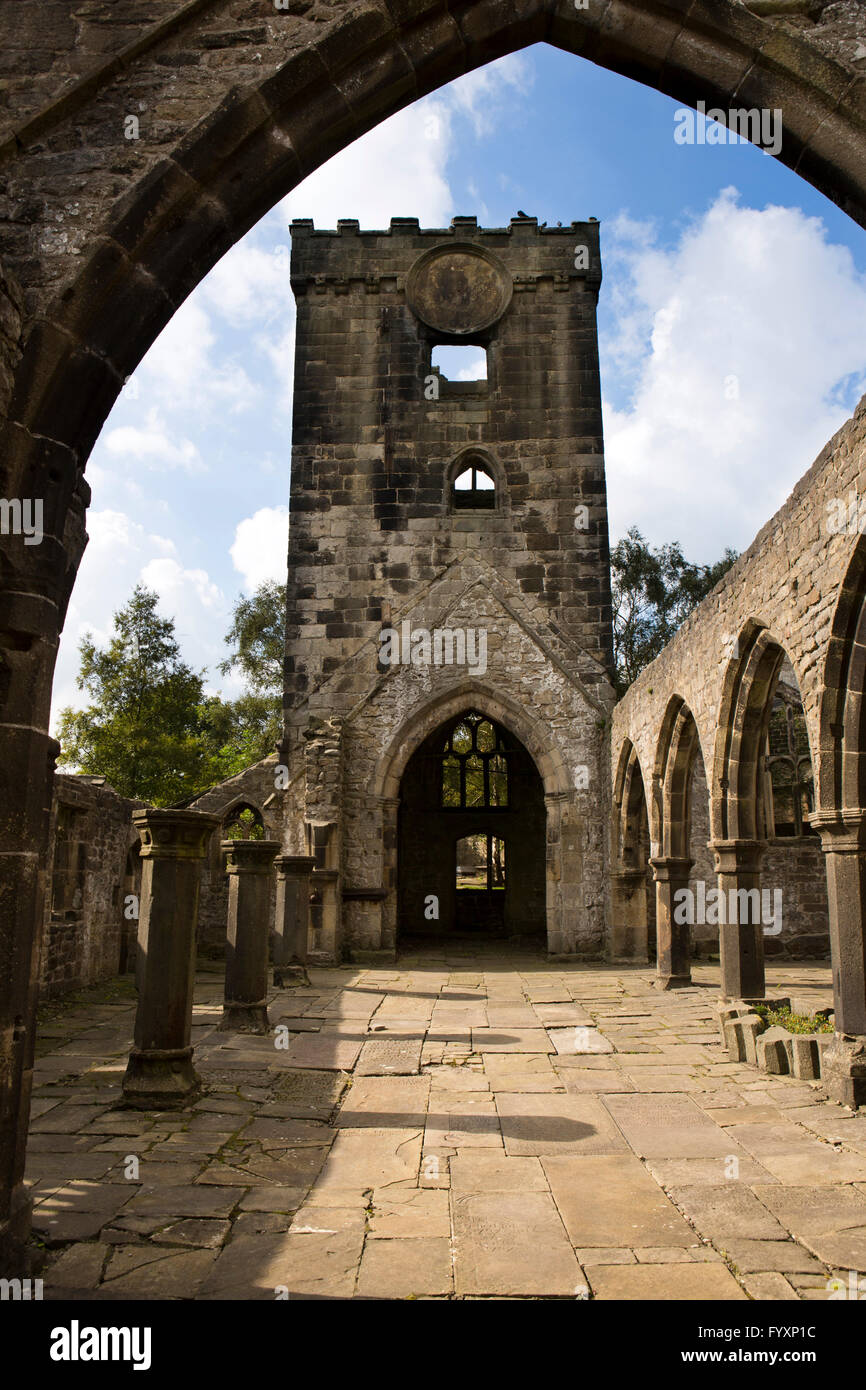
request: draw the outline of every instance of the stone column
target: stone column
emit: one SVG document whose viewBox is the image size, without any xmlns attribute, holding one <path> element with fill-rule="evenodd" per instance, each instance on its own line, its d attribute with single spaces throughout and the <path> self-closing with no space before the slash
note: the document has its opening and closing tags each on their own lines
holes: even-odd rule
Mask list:
<svg viewBox="0 0 866 1390">
<path fill-rule="evenodd" d="M 277 880 L 274 947 L 274 983 L 279 986 L 284 985 L 286 976 L 299 975 L 305 980 L 309 946 L 311 876 L 315 864 L 315 857 L 281 854 L 276 857 Z"/>
<path fill-rule="evenodd" d="M 381 799 L 383 871 L 382 882 L 387 892 L 381 911 L 381 948 L 396 953 L 398 930 L 397 873 L 399 848 L 399 797 Z"/>
<path fill-rule="evenodd" d="M 223 1015 L 219 1026 L 221 1030 L 261 1034 L 268 1034 L 267 986 L 271 877 L 273 861 L 280 849 L 279 842 L 267 840 L 225 839 L 220 846 L 229 880 L 227 938 Z"/>
<path fill-rule="evenodd" d="M 761 863 L 766 844 L 762 841 L 746 839 L 711 842 L 720 895 L 719 922 L 721 993 L 724 999 L 756 1000 L 765 996 L 763 928 L 761 909 Z M 747 911 L 740 910 L 743 903 L 749 903 Z M 737 895 L 743 893 L 751 895 L 745 899 Z"/>
<path fill-rule="evenodd" d="M 682 911 L 676 912 L 676 893 L 689 887 L 689 875 L 694 862 L 690 859 L 666 856 L 650 859 L 656 886 L 657 976 L 658 986 L 663 989 L 672 989 L 690 985 L 690 931 L 688 922 L 681 922 L 675 919 L 686 915 Z"/>
<path fill-rule="evenodd" d="M 190 810 L 146 809 L 133 812 L 132 820 L 141 837 L 142 874 L 138 945 L 143 964 L 134 1039 L 123 1084 L 125 1104 L 144 1109 L 184 1105 L 198 1093 L 200 1083 L 192 1062 L 193 1050 L 190 1043 L 195 961 L 195 945 L 201 866 L 210 836 L 220 823 L 217 817 Z"/>
<path fill-rule="evenodd" d="M 315 942 L 315 953 L 321 964 L 339 964 L 341 955 L 340 936 L 340 919 L 339 870 L 315 869 L 312 875 L 312 888 L 319 900 L 316 916 L 318 923 L 318 938 Z"/>
<path fill-rule="evenodd" d="M 866 1105 L 866 911 L 866 810 L 856 809 L 813 813 L 809 820 L 820 832 L 826 865 L 836 1033 L 833 1041 L 822 1057 L 822 1078 L 832 1099 L 853 1107 Z"/>
<path fill-rule="evenodd" d="M 634 961 L 644 963 L 648 962 L 648 931 L 646 894 L 647 888 L 646 868 L 631 868 L 611 872 L 611 896 L 612 918 L 610 945 L 610 960 L 615 961 Z"/>
</svg>

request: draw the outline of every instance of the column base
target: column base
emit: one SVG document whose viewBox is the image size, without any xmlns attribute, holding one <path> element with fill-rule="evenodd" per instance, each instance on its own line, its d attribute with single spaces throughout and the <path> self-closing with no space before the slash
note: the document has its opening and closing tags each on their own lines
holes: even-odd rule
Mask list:
<svg viewBox="0 0 866 1390">
<path fill-rule="evenodd" d="M 866 1105 L 866 1037 L 837 1033 L 833 1040 L 823 1053 L 821 1063 L 821 1079 L 831 1099 L 854 1109 Z"/>
<path fill-rule="evenodd" d="M 201 1081 L 192 1064 L 193 1047 L 170 1049 L 131 1050 L 123 1084 L 123 1105 L 128 1108 L 147 1109 L 161 1109 L 182 1108 L 197 1098 L 201 1091 Z"/>
<path fill-rule="evenodd" d="M 222 1017 L 219 1026 L 219 1030 L 262 1035 L 270 1032 L 267 1001 L 248 1002 L 234 1001 L 224 1001 Z"/>
<path fill-rule="evenodd" d="M 689 974 L 671 975 L 664 976 L 660 975 L 656 977 L 656 988 L 663 990 L 671 990 L 681 988 L 690 987 L 693 982 L 690 973 Z"/>
<path fill-rule="evenodd" d="M 295 986 L 312 987 L 305 965 L 298 963 L 287 965 L 273 965 L 273 981 L 275 988 L 283 988 Z"/>
</svg>

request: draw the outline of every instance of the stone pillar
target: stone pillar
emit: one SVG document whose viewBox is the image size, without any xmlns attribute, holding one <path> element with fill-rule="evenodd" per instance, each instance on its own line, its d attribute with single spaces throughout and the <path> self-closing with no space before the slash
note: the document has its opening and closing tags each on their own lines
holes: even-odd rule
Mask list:
<svg viewBox="0 0 866 1390">
<path fill-rule="evenodd" d="M 721 901 L 719 908 L 719 923 L 721 994 L 724 999 L 756 1000 L 765 997 L 763 927 L 761 909 L 761 864 L 766 842 L 750 839 L 711 842 Z M 750 893 L 748 900 L 738 897 L 740 893 Z M 739 910 L 744 902 L 749 904 L 748 910 Z M 736 911 L 731 911 L 731 904 L 736 904 Z"/>
<path fill-rule="evenodd" d="M 271 877 L 271 867 L 280 847 L 278 842 L 268 840 L 225 839 L 220 846 L 229 880 L 226 961 L 223 1015 L 219 1026 L 221 1030 L 261 1034 L 268 1034 L 267 986 Z"/>
<path fill-rule="evenodd" d="M 335 870 L 315 869 L 312 875 L 312 888 L 317 900 L 314 916 L 314 953 L 321 964 L 340 964 L 341 954 L 339 925 L 340 919 L 339 872 Z"/>
<path fill-rule="evenodd" d="M 305 980 L 309 946 L 311 876 L 315 864 L 315 857 L 281 854 L 276 857 L 277 880 L 274 947 L 274 983 L 280 986 L 285 983 L 285 976 L 299 975 Z"/>
<path fill-rule="evenodd" d="M 133 1046 L 122 1086 L 125 1104 L 144 1109 L 183 1105 L 196 1095 L 201 1084 L 192 1064 L 191 1029 L 195 960 L 195 945 L 201 866 L 210 836 L 220 823 L 217 817 L 190 810 L 146 809 L 133 812 L 132 820 L 141 837 L 142 876 L 138 944 L 143 963 Z"/>
<path fill-rule="evenodd" d="M 657 974 L 657 985 L 663 989 L 673 989 L 690 985 L 690 931 L 688 923 L 675 920 L 675 895 L 682 889 L 688 890 L 690 872 L 694 862 L 690 859 L 666 856 L 650 859 L 656 886 Z M 684 912 L 678 912 L 677 917 L 685 916 Z"/>
<path fill-rule="evenodd" d="M 610 942 L 610 960 L 615 961 L 632 961 L 643 963 L 648 961 L 647 879 L 646 868 L 632 868 L 611 872 L 611 896 L 612 918 Z"/>
<path fill-rule="evenodd" d="M 813 813 L 809 820 L 820 832 L 826 865 L 836 1033 L 832 1043 L 822 1057 L 822 1078 L 831 1098 L 853 1107 L 866 1105 L 866 911 L 866 810 L 856 809 Z"/>
<path fill-rule="evenodd" d="M 399 797 L 381 799 L 382 835 L 382 883 L 387 892 L 381 911 L 381 948 L 396 954 L 398 931 L 398 885 L 399 821 Z"/>
<path fill-rule="evenodd" d="M 28 727 L 30 716 L 21 709 L 17 727 L 3 729 L 4 758 L 0 774 L 0 1276 L 29 1274 L 28 1251 L 32 1198 L 23 1184 L 32 1086 L 48 843 L 54 767 L 59 745 L 39 730 Z"/>
</svg>

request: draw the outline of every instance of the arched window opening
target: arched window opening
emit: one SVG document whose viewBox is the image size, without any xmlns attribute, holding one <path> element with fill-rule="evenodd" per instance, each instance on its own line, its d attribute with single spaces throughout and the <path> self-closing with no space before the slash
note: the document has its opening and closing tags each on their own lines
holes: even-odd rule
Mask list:
<svg viewBox="0 0 866 1390">
<path fill-rule="evenodd" d="M 457 475 L 452 485 L 452 505 L 455 510 L 465 510 L 496 509 L 496 484 L 489 470 L 479 463 L 473 461 Z"/>
<path fill-rule="evenodd" d="M 792 837 L 816 834 L 807 819 L 814 808 L 814 784 L 804 712 L 798 691 L 780 681 L 773 703 L 768 727 L 765 757 L 769 783 L 770 813 L 767 818 L 777 837 Z"/>
<path fill-rule="evenodd" d="M 265 834 L 264 825 L 262 816 L 254 807 L 244 804 L 234 806 L 223 822 L 222 838 L 252 840 L 264 839 Z"/>
<path fill-rule="evenodd" d="M 476 712 L 471 712 L 458 720 L 453 726 L 444 745 L 441 760 L 441 800 L 443 809 L 508 809 L 509 795 L 507 750 L 501 731 L 495 723 Z"/>
</svg>

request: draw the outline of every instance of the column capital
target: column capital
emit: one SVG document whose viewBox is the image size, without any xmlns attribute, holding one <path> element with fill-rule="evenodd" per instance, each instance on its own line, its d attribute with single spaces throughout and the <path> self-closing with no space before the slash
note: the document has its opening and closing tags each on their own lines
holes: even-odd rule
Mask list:
<svg viewBox="0 0 866 1390">
<path fill-rule="evenodd" d="M 818 831 L 821 838 L 821 846 L 824 853 L 858 853 L 866 848 L 866 810 L 856 807 L 814 812 L 809 816 L 809 823 Z"/>
<path fill-rule="evenodd" d="M 141 858 L 201 859 L 206 855 L 208 841 L 214 830 L 221 825 L 217 816 L 198 811 L 157 808 L 147 808 L 133 811 L 131 820 L 141 839 Z"/>
<path fill-rule="evenodd" d="M 286 877 L 295 877 L 299 878 L 310 875 L 316 867 L 316 856 L 280 854 L 275 859 L 277 874 Z"/>
<path fill-rule="evenodd" d="M 220 849 L 225 861 L 225 872 L 230 875 L 245 873 L 260 874 L 268 874 L 275 857 L 280 851 L 280 842 L 263 839 L 256 840 L 234 839 L 225 839 L 220 841 Z"/>
<path fill-rule="evenodd" d="M 655 882 L 667 882 L 677 879 L 687 879 L 694 863 L 691 858 L 671 856 L 661 856 L 652 858 L 648 861 L 653 871 Z"/>
<path fill-rule="evenodd" d="M 734 874 L 741 871 L 755 872 L 759 870 L 762 858 L 767 846 L 765 840 L 745 839 L 740 839 L 708 841 L 708 847 L 714 854 L 714 866 L 717 873 L 724 874 Z"/>
</svg>

